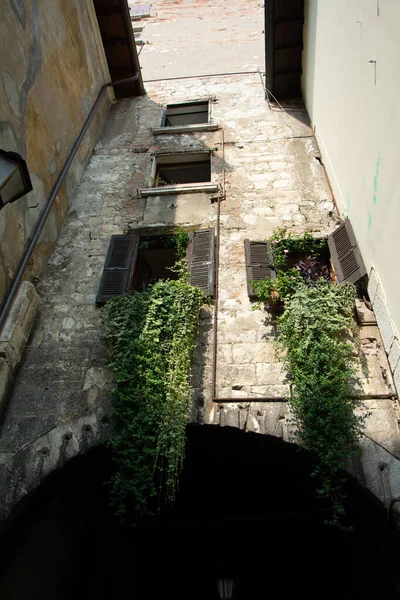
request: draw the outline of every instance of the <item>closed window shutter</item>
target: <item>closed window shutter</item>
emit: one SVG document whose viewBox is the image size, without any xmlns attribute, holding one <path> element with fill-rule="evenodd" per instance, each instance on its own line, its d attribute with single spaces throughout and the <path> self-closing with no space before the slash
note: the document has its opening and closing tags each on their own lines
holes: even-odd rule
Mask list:
<svg viewBox="0 0 400 600">
<path fill-rule="evenodd" d="M 139 242 L 139 237 L 135 235 L 114 235 L 111 239 L 96 300 L 96 304 L 103 304 L 111 298 L 122 294 L 129 291 L 137 258 Z"/>
<path fill-rule="evenodd" d="M 344 281 L 355 283 L 367 273 L 362 258 L 350 221 L 347 218 L 333 233 L 328 236 L 328 243 L 332 261 L 338 283 L 346 282 Z"/>
<path fill-rule="evenodd" d="M 252 282 L 261 280 L 267 278 L 276 279 L 275 269 L 271 268 L 272 258 L 272 253 L 270 243 L 268 242 L 251 241 L 247 239 L 244 241 L 245 247 L 246 275 L 247 279 L 247 287 L 249 298 L 256 298 L 257 294 L 253 288 Z"/>
<path fill-rule="evenodd" d="M 188 262 L 190 273 L 190 277 L 189 281 L 191 285 L 199 287 L 206 296 L 215 296 L 215 231 L 213 227 L 209 229 L 199 230 L 191 233 L 191 237 L 188 248 Z"/>
</svg>

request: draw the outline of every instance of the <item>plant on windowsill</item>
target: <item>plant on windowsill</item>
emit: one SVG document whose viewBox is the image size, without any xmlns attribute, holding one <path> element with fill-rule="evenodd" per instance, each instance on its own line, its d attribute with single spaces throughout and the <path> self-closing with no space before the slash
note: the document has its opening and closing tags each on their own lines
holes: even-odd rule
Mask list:
<svg viewBox="0 0 400 600">
<path fill-rule="evenodd" d="M 166 186 L 170 185 L 174 185 L 176 184 L 172 181 L 167 181 L 158 175 L 154 177 L 153 177 L 145 182 L 145 187 L 149 187 L 150 188 Z"/>
<path fill-rule="evenodd" d="M 200 289 L 188 284 L 187 266 L 184 257 L 189 235 L 182 230 L 176 234 L 176 245 L 180 259 L 173 268 L 179 277 L 175 280 L 159 281 L 142 293 L 134 293 L 113 298 L 106 303 L 103 313 L 104 338 L 109 350 L 109 366 L 114 374 L 114 384 L 111 392 L 113 399 L 113 434 L 109 442 L 117 469 L 112 481 L 111 502 L 117 514 L 123 519 L 131 517 L 133 512 L 135 520 L 152 513 L 148 501 L 157 494 L 159 498 L 173 501 L 183 460 L 185 445 L 186 417 L 190 392 L 189 379 L 191 367 L 191 356 L 196 337 L 199 311 L 203 301 L 203 295 Z"/>
<path fill-rule="evenodd" d="M 292 384 L 292 391 L 289 403 L 296 437 L 300 445 L 317 455 L 318 462 L 313 474 L 319 480 L 318 495 L 331 500 L 332 512 L 328 523 L 345 528 L 341 471 L 346 460 L 357 452 L 355 444 L 362 434 L 363 424 L 367 415 L 355 414 L 355 408 L 360 404 L 352 395 L 351 388 L 355 383 L 356 362 L 353 355 L 356 326 L 353 318 L 356 287 L 350 283 L 333 284 L 327 268 L 319 259 L 318 253 L 323 249 L 318 245 L 314 251 L 309 235 L 301 240 L 297 239 L 295 248 L 293 237 L 282 244 L 282 229 L 275 236 L 278 260 L 282 268 L 289 252 L 305 246 L 308 256 L 286 272 L 278 268 L 276 280 L 268 279 L 253 283 L 261 302 L 271 303 L 274 294 L 285 301 L 285 312 L 277 318 L 278 344 L 284 365 Z"/>
</svg>

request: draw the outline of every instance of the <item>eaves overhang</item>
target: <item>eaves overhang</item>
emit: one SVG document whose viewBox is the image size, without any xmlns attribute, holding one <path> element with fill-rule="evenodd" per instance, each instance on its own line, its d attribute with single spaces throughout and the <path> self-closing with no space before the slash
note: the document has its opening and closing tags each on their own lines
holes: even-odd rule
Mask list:
<svg viewBox="0 0 400 600">
<path fill-rule="evenodd" d="M 127 0 L 93 0 L 95 10 L 106 56 L 111 78 L 114 81 L 132 77 L 139 71 L 139 76 L 138 80 L 119 85 L 115 89 L 115 94 L 117 98 L 123 98 L 141 95 L 144 93 L 144 89 L 136 47 L 129 8 Z"/>
</svg>

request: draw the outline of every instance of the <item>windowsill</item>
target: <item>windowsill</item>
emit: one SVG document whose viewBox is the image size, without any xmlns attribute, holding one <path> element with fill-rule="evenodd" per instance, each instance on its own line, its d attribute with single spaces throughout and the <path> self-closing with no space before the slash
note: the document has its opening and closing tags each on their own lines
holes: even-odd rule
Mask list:
<svg viewBox="0 0 400 600">
<path fill-rule="evenodd" d="M 220 128 L 219 123 L 200 123 L 198 124 L 182 125 L 167 127 L 157 127 L 152 129 L 153 135 L 164 135 L 182 133 L 188 133 L 200 131 L 214 131 Z"/>
<path fill-rule="evenodd" d="M 200 182 L 198 183 L 191 183 L 175 185 L 169 185 L 157 187 L 146 188 L 140 189 L 140 196 L 143 197 L 149 196 L 170 195 L 188 193 L 198 193 L 196 192 L 214 193 L 218 191 L 218 185 L 214 183 L 210 182 Z"/>
</svg>

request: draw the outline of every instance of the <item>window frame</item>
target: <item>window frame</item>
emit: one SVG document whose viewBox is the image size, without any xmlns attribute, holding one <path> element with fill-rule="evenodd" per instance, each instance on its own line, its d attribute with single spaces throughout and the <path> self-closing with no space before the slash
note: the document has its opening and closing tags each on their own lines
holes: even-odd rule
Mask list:
<svg viewBox="0 0 400 600">
<path fill-rule="evenodd" d="M 114 235 L 109 238 L 109 243 L 95 301 L 97 306 L 103 306 L 110 298 L 133 292 L 132 285 L 139 255 L 140 237 L 155 237 L 174 232 L 169 227 L 164 230 L 138 230 L 133 233 L 125 235 Z M 186 253 L 190 283 L 199 287 L 205 296 L 213 297 L 215 293 L 216 269 L 216 239 L 214 226 L 206 228 L 199 228 L 189 233 L 189 241 Z M 110 272 L 118 275 L 117 285 L 111 281 L 111 289 L 107 288 L 106 278 Z M 120 241 L 125 246 L 126 252 L 121 252 Z M 113 254 L 116 249 L 117 254 Z"/>
<path fill-rule="evenodd" d="M 212 113 L 212 106 L 216 99 L 214 98 L 199 98 L 201 99 L 189 100 L 188 101 L 171 104 L 166 104 L 163 111 L 160 126 L 152 129 L 154 135 L 186 133 L 200 131 L 213 131 L 219 129 L 219 124 L 213 122 Z M 183 107 L 186 107 L 197 104 L 207 104 L 208 106 L 208 117 L 207 122 L 201 123 L 185 124 L 173 126 L 166 126 L 165 123 L 166 122 L 168 109 Z"/>
<path fill-rule="evenodd" d="M 212 159 L 213 151 L 207 150 L 208 151 L 169 152 L 156 153 L 152 155 L 152 160 L 150 176 L 150 180 L 154 181 L 156 177 L 157 169 L 160 164 L 179 164 L 192 162 L 196 162 L 196 157 L 208 157 L 210 161 L 210 182 L 198 182 L 174 184 L 170 184 L 162 186 L 152 186 L 140 189 L 140 195 L 143 197 L 161 195 L 168 195 L 182 193 L 190 193 L 197 192 L 214 193 L 218 191 L 218 185 L 212 181 L 213 171 L 213 163 Z M 199 158 L 198 162 L 202 162 Z"/>
</svg>

